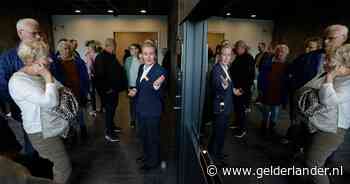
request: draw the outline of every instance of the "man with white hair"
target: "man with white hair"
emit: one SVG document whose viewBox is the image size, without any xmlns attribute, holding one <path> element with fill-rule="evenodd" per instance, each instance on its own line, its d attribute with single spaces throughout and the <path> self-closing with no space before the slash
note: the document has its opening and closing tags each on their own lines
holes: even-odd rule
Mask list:
<svg viewBox="0 0 350 184">
<path fill-rule="evenodd" d="M 10 105 L 11 116 L 17 121 L 21 122 L 21 112 L 17 105 L 14 103 L 9 94 L 8 87 L 8 82 L 13 73 L 17 72 L 24 65 L 22 60 L 18 56 L 17 51 L 17 47 L 9 50 L 3 53 L 0 57 L 0 98 L 4 101 Z M 35 40 L 41 40 L 42 38 L 40 27 L 39 23 L 35 20 L 30 18 L 19 19 L 16 25 L 17 33 L 20 40 L 25 42 Z M 26 142 L 25 149 L 27 153 L 31 155 L 34 154 L 34 151 L 30 143 L 31 142 Z"/>
<path fill-rule="evenodd" d="M 290 101 L 292 101 L 296 90 L 304 85 L 318 74 L 323 72 L 328 68 L 324 68 L 324 64 L 327 60 L 325 59 L 330 56 L 335 50 L 343 45 L 347 41 L 348 35 L 348 28 L 343 25 L 335 24 L 337 25 L 331 25 L 326 28 L 324 32 L 323 43 L 323 49 L 321 49 L 307 53 L 301 55 L 294 60 L 290 66 L 289 72 L 290 84 L 289 91 L 290 97 Z M 289 137 L 295 142 L 297 146 L 303 147 L 305 143 L 304 138 L 298 128 L 296 129 L 291 127 L 288 131 Z M 290 119 L 292 126 L 295 120 L 294 115 L 295 108 L 293 104 L 294 103 L 290 103 Z"/>
</svg>

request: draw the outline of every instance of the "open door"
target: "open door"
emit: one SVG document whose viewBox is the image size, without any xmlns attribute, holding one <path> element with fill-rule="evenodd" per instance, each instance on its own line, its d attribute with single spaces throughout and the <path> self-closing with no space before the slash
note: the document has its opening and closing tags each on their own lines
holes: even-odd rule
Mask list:
<svg viewBox="0 0 350 184">
<path fill-rule="evenodd" d="M 158 33 L 156 32 L 115 32 L 114 34 L 114 38 L 117 44 L 116 50 L 116 54 L 118 61 L 122 63 L 124 62 L 123 59 L 125 52 L 126 49 L 128 49 L 128 46 L 133 43 L 142 44 L 144 41 L 149 39 L 157 42 L 158 38 Z"/>
</svg>

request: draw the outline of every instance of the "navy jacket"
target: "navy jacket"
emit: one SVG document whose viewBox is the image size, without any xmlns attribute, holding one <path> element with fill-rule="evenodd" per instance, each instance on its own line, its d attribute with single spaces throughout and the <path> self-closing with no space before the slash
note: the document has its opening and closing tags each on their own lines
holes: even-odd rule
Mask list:
<svg viewBox="0 0 350 184">
<path fill-rule="evenodd" d="M 316 76 L 322 66 L 322 55 L 324 54 L 324 50 L 318 50 L 305 54 L 303 54 L 295 59 L 290 66 L 289 71 L 290 78 L 291 82 L 291 86 L 290 87 L 293 91 L 300 88 L 314 77 Z"/>
<path fill-rule="evenodd" d="M 211 81 L 212 83 L 212 88 L 214 96 L 213 101 L 213 108 L 214 114 L 218 114 L 221 113 L 220 110 L 220 102 L 223 101 L 224 103 L 224 109 L 223 114 L 228 115 L 232 112 L 233 112 L 233 82 L 229 80 L 229 84 L 228 88 L 224 89 L 222 85 L 222 81 L 221 76 L 225 78 L 227 78 L 228 77 L 219 63 L 218 63 L 213 66 L 212 73 Z"/>
<path fill-rule="evenodd" d="M 4 101 L 8 102 L 12 100 L 11 99 L 8 89 L 8 82 L 11 76 L 25 65 L 23 64 L 22 60 L 18 57 L 17 51 L 17 48 L 13 48 L 3 53 L 0 57 L 0 98 Z"/>
<path fill-rule="evenodd" d="M 162 84 L 161 87 L 157 90 L 154 89 L 153 84 L 155 80 L 156 80 L 162 75 L 167 78 L 165 69 L 163 68 L 158 64 L 154 64 L 151 69 L 147 75 L 148 80 L 144 79 L 140 82 L 140 78 L 141 78 L 143 72 L 144 64 L 139 67 L 139 68 L 137 80 L 136 85 L 137 92 L 135 98 L 136 112 L 142 117 L 160 117 L 161 113 L 163 109 L 164 100 L 163 99 L 163 89 L 165 85 L 165 80 Z"/>
</svg>

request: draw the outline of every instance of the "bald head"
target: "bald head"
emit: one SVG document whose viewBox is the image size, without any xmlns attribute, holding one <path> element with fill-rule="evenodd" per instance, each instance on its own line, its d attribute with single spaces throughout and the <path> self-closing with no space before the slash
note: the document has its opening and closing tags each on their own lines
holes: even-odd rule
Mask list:
<svg viewBox="0 0 350 184">
<path fill-rule="evenodd" d="M 18 20 L 16 25 L 17 33 L 21 41 L 32 41 L 34 40 L 38 41 L 42 39 L 41 31 L 40 30 L 40 26 L 38 22 L 34 19 L 30 18 L 26 18 Z"/>
<path fill-rule="evenodd" d="M 348 37 L 348 29 L 346 26 L 337 24 L 335 25 L 328 26 L 325 30 L 324 35 L 325 36 L 324 43 L 325 49 L 327 53 L 330 53 L 334 51 L 339 47 L 343 45 L 346 41 Z"/>
</svg>

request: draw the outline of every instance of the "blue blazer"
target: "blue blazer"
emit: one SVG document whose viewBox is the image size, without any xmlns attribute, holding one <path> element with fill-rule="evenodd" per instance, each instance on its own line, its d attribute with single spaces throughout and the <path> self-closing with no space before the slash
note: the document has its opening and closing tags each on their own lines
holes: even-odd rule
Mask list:
<svg viewBox="0 0 350 184">
<path fill-rule="evenodd" d="M 225 78 L 227 78 L 228 77 L 219 63 L 218 63 L 213 66 L 212 73 L 212 79 L 211 79 L 213 94 L 214 94 L 213 103 L 214 114 L 218 114 L 223 113 L 221 114 L 229 115 L 232 111 L 233 113 L 233 82 L 229 80 L 229 84 L 228 88 L 224 89 L 222 85 L 222 81 L 221 76 Z M 223 101 L 224 103 L 224 111 L 220 113 L 220 102 Z"/>
<path fill-rule="evenodd" d="M 161 113 L 163 109 L 164 100 L 163 99 L 163 89 L 165 85 L 165 80 L 162 84 L 161 87 L 157 90 L 154 89 L 153 84 L 155 80 L 156 80 L 162 75 L 167 78 L 165 69 L 163 68 L 158 64 L 154 64 L 151 69 L 147 75 L 148 80 L 144 79 L 140 82 L 140 78 L 141 78 L 143 72 L 144 64 L 139 67 L 139 68 L 137 80 L 136 85 L 137 93 L 135 97 L 135 101 L 136 111 L 141 117 L 160 117 Z"/>
</svg>

